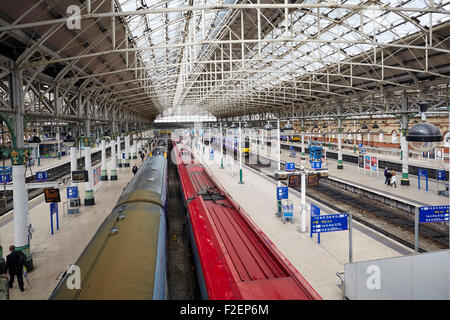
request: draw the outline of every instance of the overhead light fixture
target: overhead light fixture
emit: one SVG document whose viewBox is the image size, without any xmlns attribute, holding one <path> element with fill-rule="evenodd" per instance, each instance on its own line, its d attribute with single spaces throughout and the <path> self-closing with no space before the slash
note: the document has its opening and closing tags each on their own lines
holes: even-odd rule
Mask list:
<svg viewBox="0 0 450 320">
<path fill-rule="evenodd" d="M 231 126 L 230 127 L 231 129 L 235 129 L 237 127 L 234 122 L 233 122 Z"/>
<path fill-rule="evenodd" d="M 366 130 L 368 129 L 367 125 L 364 123 L 366 122 L 364 122 L 361 128 L 361 129 Z"/>
<path fill-rule="evenodd" d="M 432 150 L 436 148 L 439 142 L 443 141 L 443 137 L 440 131 L 437 127 L 430 123 L 426 122 L 426 112 L 428 108 L 428 102 L 420 102 L 419 105 L 421 113 L 422 118 L 422 122 L 415 125 L 410 129 L 406 137 L 406 139 L 411 147 L 418 151 L 423 152 L 427 152 Z"/>
<path fill-rule="evenodd" d="M 246 122 L 243 126 L 244 129 L 250 128 L 250 125 Z"/>
<path fill-rule="evenodd" d="M 316 129 L 318 129 L 318 125 L 316 123 L 313 128 Z"/>
<path fill-rule="evenodd" d="M 289 121 L 284 125 L 283 129 L 286 130 L 293 130 L 293 126 Z"/>
<path fill-rule="evenodd" d="M 374 129 L 379 129 L 379 127 L 376 122 L 375 122 L 372 127 Z"/>
<path fill-rule="evenodd" d="M 272 130 L 273 128 L 273 126 L 268 122 L 264 127 L 265 130 Z"/>
</svg>

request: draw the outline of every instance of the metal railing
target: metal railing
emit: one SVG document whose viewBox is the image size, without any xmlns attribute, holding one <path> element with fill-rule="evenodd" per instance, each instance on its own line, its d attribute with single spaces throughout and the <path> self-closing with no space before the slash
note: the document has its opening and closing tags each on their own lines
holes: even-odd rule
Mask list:
<svg viewBox="0 0 450 320">
<path fill-rule="evenodd" d="M 341 299 L 344 300 L 345 300 L 345 272 L 336 272 L 337 277 L 341 280 Z"/>
</svg>

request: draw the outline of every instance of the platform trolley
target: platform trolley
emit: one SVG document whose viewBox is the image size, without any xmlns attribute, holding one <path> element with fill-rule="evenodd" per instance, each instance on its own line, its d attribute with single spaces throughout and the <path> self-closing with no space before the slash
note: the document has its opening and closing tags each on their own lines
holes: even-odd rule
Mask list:
<svg viewBox="0 0 450 320">
<path fill-rule="evenodd" d="M 294 206 L 292 200 L 287 199 L 283 199 L 280 201 L 282 201 L 281 206 L 282 206 L 282 210 L 281 221 L 282 219 L 283 223 L 286 223 L 286 221 L 291 221 L 289 222 L 293 223 L 293 214 Z"/>
</svg>

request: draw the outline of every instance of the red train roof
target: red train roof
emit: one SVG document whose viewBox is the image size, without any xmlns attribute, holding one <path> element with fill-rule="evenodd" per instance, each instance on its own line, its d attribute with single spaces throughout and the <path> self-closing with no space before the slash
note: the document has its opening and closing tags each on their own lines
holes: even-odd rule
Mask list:
<svg viewBox="0 0 450 320">
<path fill-rule="evenodd" d="M 273 244 L 251 220 L 211 178 L 200 164 L 184 163 L 179 162 L 178 166 L 184 195 L 188 205 L 188 210 L 208 293 L 210 299 L 261 299 L 265 300 L 278 299 L 297 299 L 308 300 L 321 298 L 309 284 L 276 248 Z"/>
</svg>

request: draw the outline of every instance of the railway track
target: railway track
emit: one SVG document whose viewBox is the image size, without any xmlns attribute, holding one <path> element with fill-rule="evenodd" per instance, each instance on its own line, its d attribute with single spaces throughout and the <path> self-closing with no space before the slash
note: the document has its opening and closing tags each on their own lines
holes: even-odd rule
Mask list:
<svg viewBox="0 0 450 320">
<path fill-rule="evenodd" d="M 318 186 L 307 188 L 306 196 L 328 207 L 339 212 L 351 212 L 354 220 L 414 250 L 414 216 L 407 212 L 357 195 L 326 183 L 322 177 Z M 419 225 L 419 252 L 423 252 L 448 248 L 449 239 L 448 232 L 444 232 L 435 227 L 430 224 L 424 225 Z M 268 170 L 272 165 L 272 160 L 260 155 L 258 155 L 258 164 L 248 164 L 248 158 L 245 158 L 244 164 L 249 167 L 271 178 L 276 181 L 274 174 L 270 174 Z M 261 157 L 266 159 L 265 164 L 259 163 Z M 300 188 L 292 188 L 300 193 Z M 284 168 L 283 162 L 280 168 Z M 233 157 L 238 160 L 236 155 Z"/>
</svg>

